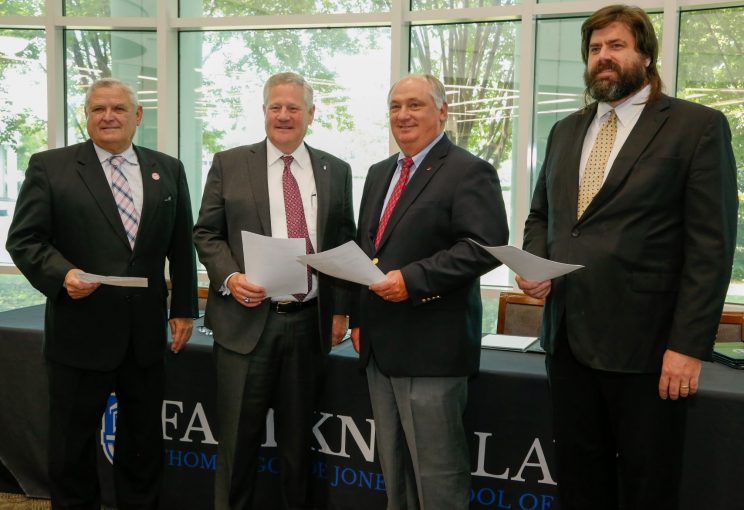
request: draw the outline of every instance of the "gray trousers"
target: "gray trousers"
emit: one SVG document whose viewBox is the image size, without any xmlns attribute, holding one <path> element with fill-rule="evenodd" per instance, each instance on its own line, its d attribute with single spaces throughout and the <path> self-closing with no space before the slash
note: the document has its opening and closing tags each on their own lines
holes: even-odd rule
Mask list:
<svg viewBox="0 0 744 510">
<path fill-rule="evenodd" d="M 375 423 L 377 449 L 384 477 L 388 501 L 387 510 L 465 510 L 469 508 L 470 472 L 470 455 L 462 418 L 467 400 L 467 377 L 388 377 L 381 372 L 372 356 L 366 370 Z"/>
</svg>

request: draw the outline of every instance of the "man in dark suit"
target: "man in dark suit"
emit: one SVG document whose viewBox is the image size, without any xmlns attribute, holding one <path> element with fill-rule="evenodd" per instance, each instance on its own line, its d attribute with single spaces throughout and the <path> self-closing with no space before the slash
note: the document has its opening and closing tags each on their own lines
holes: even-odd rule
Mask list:
<svg viewBox="0 0 744 510">
<path fill-rule="evenodd" d="M 263 288 L 245 277 L 241 230 L 279 238 L 305 237 L 307 252 L 328 250 L 355 238 L 351 191 L 350 165 L 327 153 L 305 145 L 302 141 L 315 113 L 312 88 L 300 75 L 284 72 L 270 77 L 264 87 L 264 111 L 267 140 L 217 153 L 207 179 L 194 237 L 199 256 L 211 279 L 205 322 L 214 332 L 218 387 L 219 446 L 215 484 L 215 506 L 217 510 L 251 508 L 258 456 L 268 409 L 274 407 L 279 453 L 283 503 L 286 508 L 309 508 L 310 444 L 315 397 L 324 356 L 343 337 L 347 329 L 348 293 L 346 286 L 322 274 L 312 274 L 306 295 L 267 296 Z"/>
<path fill-rule="evenodd" d="M 366 179 L 360 210 L 357 243 L 387 275 L 385 281 L 360 290 L 358 309 L 352 315 L 352 338 L 366 369 L 376 427 L 377 446 L 388 495 L 388 509 L 467 509 L 469 500 L 470 458 L 462 417 L 467 398 L 468 377 L 479 369 L 482 310 L 478 277 L 498 265 L 495 260 L 467 239 L 487 245 L 502 245 L 508 242 L 508 226 L 498 178 L 493 166 L 451 143 L 443 132 L 447 114 L 444 86 L 432 75 L 411 75 L 394 84 L 389 95 L 390 127 L 401 152 L 372 166 Z"/>
<path fill-rule="evenodd" d="M 195 257 L 190 235 L 192 224 L 189 195 L 183 166 L 177 159 L 130 143 L 143 114 L 131 87 L 115 79 L 104 79 L 91 84 L 86 96 L 85 110 L 90 141 L 32 155 L 8 234 L 7 248 L 14 261 L 33 286 L 47 296 L 44 353 L 47 360 L 50 392 L 49 473 L 53 509 L 100 509 L 100 496 L 96 467 L 96 431 L 111 391 L 117 393 L 118 407 L 114 477 L 118 509 L 157 509 L 163 458 L 161 412 L 164 383 L 163 363 L 167 324 L 171 325 L 171 350 L 177 353 L 190 338 L 193 318 L 197 313 Z M 147 287 L 123 287 L 86 283 L 78 277 L 81 271 L 101 275 L 147 278 Z M 167 305 L 168 292 L 163 274 L 168 259 L 172 291 L 169 317 Z"/>
<path fill-rule="evenodd" d="M 516 281 L 528 295 L 547 298 L 541 332 L 553 402 L 553 419 L 561 509 L 675 509 L 678 503 L 678 488 L 682 465 L 687 397 L 696 393 L 702 360 L 710 356 L 731 272 L 736 230 L 737 186 L 730 131 L 725 117 L 715 110 L 663 95 L 656 65 L 658 43 L 648 16 L 637 7 L 608 6 L 591 15 L 582 25 L 582 55 L 586 64 L 587 92 L 596 102 L 558 122 L 552 129 L 525 229 L 524 248 L 534 254 L 561 262 L 585 265 L 583 269 L 552 281 Z"/>
</svg>

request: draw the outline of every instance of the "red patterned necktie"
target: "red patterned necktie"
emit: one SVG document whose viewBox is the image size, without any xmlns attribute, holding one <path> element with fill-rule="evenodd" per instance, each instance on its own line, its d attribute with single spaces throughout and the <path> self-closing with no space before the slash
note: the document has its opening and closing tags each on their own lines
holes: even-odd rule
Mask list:
<svg viewBox="0 0 744 510">
<path fill-rule="evenodd" d="M 298 184 L 291 172 L 291 164 L 294 159 L 292 156 L 280 156 L 284 163 L 284 168 L 282 178 L 282 183 L 284 198 L 288 237 L 291 238 L 304 238 L 306 243 L 306 253 L 310 254 L 314 253 L 313 247 L 309 237 L 303 204 Z M 311 267 L 307 266 L 307 284 L 308 292 L 312 289 Z M 299 301 L 303 301 L 307 295 L 306 293 L 292 294 Z"/>
<path fill-rule="evenodd" d="M 108 161 L 112 169 L 111 173 L 112 181 L 111 186 L 113 194 L 123 225 L 131 247 L 134 247 L 136 237 L 138 229 L 139 215 L 135 207 L 132 193 L 128 181 L 121 168 L 122 164 L 126 159 L 119 155 L 112 155 Z"/>
<path fill-rule="evenodd" d="M 402 166 L 399 178 L 387 203 L 383 214 L 379 222 L 375 238 L 375 250 L 379 247 L 380 241 L 395 206 L 407 184 L 410 172 L 413 165 L 413 159 L 409 157 L 405 157 L 402 161 Z"/>
</svg>

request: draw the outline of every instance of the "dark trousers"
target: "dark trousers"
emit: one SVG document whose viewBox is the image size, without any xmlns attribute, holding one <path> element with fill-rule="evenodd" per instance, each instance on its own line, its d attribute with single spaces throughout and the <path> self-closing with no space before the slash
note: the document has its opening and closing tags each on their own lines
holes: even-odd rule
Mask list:
<svg viewBox="0 0 744 510">
<path fill-rule="evenodd" d="M 554 355 L 547 357 L 546 363 L 553 404 L 553 420 L 557 465 L 558 490 L 562 510 L 673 510 L 678 508 L 680 479 L 682 468 L 686 410 L 686 400 L 662 400 L 658 394 L 659 374 L 616 373 L 592 369 L 578 362 L 571 351 L 564 333 Z"/>
<path fill-rule="evenodd" d="M 101 425 L 108 398 L 112 390 L 117 395 L 116 434 L 114 460 L 114 484 L 118 510 L 151 510 L 157 509 L 162 475 L 163 451 L 161 412 L 164 389 L 164 367 L 162 361 L 147 367 L 138 366 L 131 348 L 123 362 L 116 370 L 103 372 L 80 369 L 51 362 L 47 362 L 50 394 L 49 471 L 52 506 L 53 510 L 100 510 L 100 491 L 97 472 L 97 451 L 100 441 L 97 430 Z"/>
<path fill-rule="evenodd" d="M 214 350 L 217 373 L 217 401 L 219 440 L 217 466 L 215 477 L 215 510 L 244 510 L 254 508 L 252 503 L 258 462 L 258 451 L 264 437 L 267 410 L 273 406 L 278 452 L 283 508 L 294 509 L 312 508 L 310 501 L 311 452 L 310 444 L 314 412 L 323 356 L 320 351 L 317 308 L 312 306 L 297 312 L 285 314 L 270 313 L 264 330 L 255 349 L 245 356 L 223 348 L 215 341 Z"/>
</svg>

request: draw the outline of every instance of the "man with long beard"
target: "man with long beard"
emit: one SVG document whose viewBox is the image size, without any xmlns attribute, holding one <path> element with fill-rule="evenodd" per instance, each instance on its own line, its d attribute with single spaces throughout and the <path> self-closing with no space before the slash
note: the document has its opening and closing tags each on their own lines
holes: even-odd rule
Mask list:
<svg viewBox="0 0 744 510">
<path fill-rule="evenodd" d="M 533 297 L 546 298 L 541 334 L 553 402 L 553 419 L 561 509 L 675 509 L 678 505 L 678 490 L 682 469 L 687 401 L 697 392 L 701 361 L 710 357 L 730 276 L 736 234 L 737 202 L 736 171 L 728 122 L 719 111 L 663 95 L 656 63 L 659 45 L 648 17 L 640 8 L 610 5 L 592 14 L 582 26 L 582 45 L 587 93 L 596 101 L 553 126 L 525 229 L 524 248 L 550 260 L 584 265 L 585 269 L 551 281 L 529 281 L 516 277 L 519 287 Z"/>
</svg>

